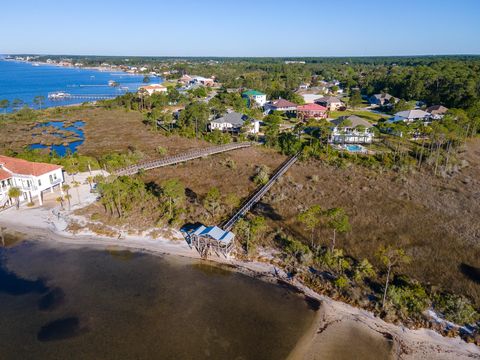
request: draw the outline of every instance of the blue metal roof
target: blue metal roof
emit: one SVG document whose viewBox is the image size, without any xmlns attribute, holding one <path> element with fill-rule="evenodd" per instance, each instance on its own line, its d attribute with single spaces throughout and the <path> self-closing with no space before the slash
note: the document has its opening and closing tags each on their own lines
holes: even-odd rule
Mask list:
<svg viewBox="0 0 480 360">
<path fill-rule="evenodd" d="M 229 243 L 233 240 L 234 236 L 234 234 L 233 233 L 229 231 L 225 231 L 220 228 L 216 226 L 205 227 L 204 225 L 200 225 L 192 234 L 199 236 L 208 236 L 218 241 Z"/>
</svg>

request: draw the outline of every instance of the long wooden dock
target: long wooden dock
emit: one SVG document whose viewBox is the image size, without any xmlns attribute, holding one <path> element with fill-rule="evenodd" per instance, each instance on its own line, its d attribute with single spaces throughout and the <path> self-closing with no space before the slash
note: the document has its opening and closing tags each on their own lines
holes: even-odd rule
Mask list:
<svg viewBox="0 0 480 360">
<path fill-rule="evenodd" d="M 132 175 L 137 173 L 142 170 L 149 170 L 161 167 L 172 165 L 207 156 L 252 146 L 254 144 L 250 142 L 242 142 L 238 143 L 233 143 L 201 149 L 197 149 L 186 153 L 160 159 L 140 163 L 116 170 L 114 174 L 119 176 L 124 175 Z"/>
<path fill-rule="evenodd" d="M 268 191 L 279 178 L 298 160 L 299 154 L 296 154 L 290 158 L 279 167 L 267 183 L 261 187 L 251 196 L 245 201 L 237 211 L 230 219 L 220 226 L 224 231 L 230 231 L 235 223 L 249 211 Z"/>
</svg>

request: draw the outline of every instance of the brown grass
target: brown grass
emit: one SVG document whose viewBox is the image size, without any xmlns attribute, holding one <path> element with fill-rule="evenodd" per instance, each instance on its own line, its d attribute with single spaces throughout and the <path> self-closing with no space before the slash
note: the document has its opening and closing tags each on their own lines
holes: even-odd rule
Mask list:
<svg viewBox="0 0 480 360">
<path fill-rule="evenodd" d="M 480 288 L 479 279 L 470 279 L 461 271 L 466 265 L 480 268 L 480 201 L 479 167 L 480 163 L 480 141 L 469 143 L 469 150 L 465 156 L 472 165 L 448 179 L 436 178 L 424 173 L 411 174 L 403 176 L 393 173 L 380 174 L 358 167 L 342 170 L 325 166 L 318 162 L 312 162 L 295 165 L 288 173 L 288 178 L 273 188 L 264 202 L 273 208 L 275 220 L 270 220 L 273 227 L 281 227 L 289 232 L 307 239 L 307 234 L 295 218 L 298 212 L 313 204 L 320 204 L 323 208 L 342 207 L 349 213 L 352 230 L 349 234 L 339 237 L 337 244 L 354 257 L 364 258 L 377 262 L 374 255 L 380 245 L 389 244 L 406 249 L 413 259 L 411 264 L 403 267 L 401 271 L 423 282 L 441 286 L 445 289 L 470 295 L 480 306 Z M 319 231 L 320 244 L 328 244 L 332 235 L 329 231 Z M 318 182 L 314 182 L 309 178 L 313 175 L 318 176 Z"/>
<path fill-rule="evenodd" d="M 38 129 L 32 129 L 36 123 L 48 121 L 63 121 L 72 122 L 78 120 L 85 121 L 84 131 L 85 135 L 85 141 L 78 149 L 79 154 L 97 157 L 112 152 L 123 152 L 130 148 L 141 151 L 148 157 L 158 157 L 156 150 L 159 145 L 168 149 L 168 156 L 196 148 L 212 146 L 208 143 L 200 140 L 188 139 L 177 136 L 166 136 L 161 132 L 152 131 L 142 122 L 143 118 L 139 112 L 130 112 L 120 109 L 109 110 L 93 107 L 77 108 L 64 108 L 61 113 L 52 110 L 42 113 L 37 121 L 25 122 L 9 122 L 2 124 L 0 132 L 0 153 L 5 153 L 6 149 L 20 151 L 24 146 L 39 142 L 44 143 L 52 143 L 51 135 L 40 135 L 32 138 L 32 134 L 39 134 Z"/>
</svg>

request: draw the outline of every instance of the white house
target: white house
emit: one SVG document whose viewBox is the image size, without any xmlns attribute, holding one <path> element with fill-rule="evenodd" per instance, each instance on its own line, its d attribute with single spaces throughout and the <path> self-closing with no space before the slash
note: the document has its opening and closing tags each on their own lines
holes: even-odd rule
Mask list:
<svg viewBox="0 0 480 360">
<path fill-rule="evenodd" d="M 230 131 L 235 132 L 239 132 L 242 127 L 248 127 L 247 132 L 250 133 L 255 134 L 259 132 L 260 122 L 257 120 L 250 118 L 246 115 L 236 112 L 232 112 L 228 113 L 224 116 L 211 121 L 210 124 L 210 130 Z"/>
<path fill-rule="evenodd" d="M 155 93 L 165 93 L 167 92 L 167 88 L 164 86 L 160 84 L 149 84 L 151 85 L 146 85 L 139 87 L 139 91 L 143 90 L 147 92 L 149 96 Z"/>
<path fill-rule="evenodd" d="M 368 144 L 373 142 L 374 134 L 372 131 L 373 126 L 366 120 L 355 115 L 343 116 L 331 121 L 333 126 L 329 141 L 336 144 Z"/>
<path fill-rule="evenodd" d="M 391 122 L 398 122 L 402 121 L 404 122 L 425 121 L 429 121 L 432 115 L 429 113 L 425 111 L 417 109 L 413 110 L 408 110 L 397 112 L 392 119 L 388 120 Z"/>
<path fill-rule="evenodd" d="M 9 189 L 15 187 L 19 188 L 22 193 L 20 201 L 25 201 L 32 202 L 36 196 L 41 206 L 43 203 L 43 192 L 47 190 L 53 192 L 55 187 L 61 188 L 64 181 L 62 167 L 58 165 L 43 163 L 31 162 L 24 160 L 0 155 L 0 206 L 3 206 L 10 201 L 8 194 Z"/>
<path fill-rule="evenodd" d="M 247 98 L 249 101 L 252 100 L 259 106 L 264 106 L 267 101 L 266 98 L 266 94 L 263 93 L 259 91 L 253 90 L 249 90 L 242 93 L 242 97 Z M 250 107 L 250 102 L 249 105 Z"/>
</svg>

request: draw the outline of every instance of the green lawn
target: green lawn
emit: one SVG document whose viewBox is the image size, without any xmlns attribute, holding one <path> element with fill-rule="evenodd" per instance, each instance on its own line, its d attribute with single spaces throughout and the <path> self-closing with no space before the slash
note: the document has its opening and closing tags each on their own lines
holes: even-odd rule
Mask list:
<svg viewBox="0 0 480 360">
<path fill-rule="evenodd" d="M 331 111 L 329 114 L 329 118 L 335 119 L 341 116 L 345 116 L 356 115 L 365 119 L 373 123 L 377 122 L 379 120 L 384 117 L 384 116 L 365 110 L 354 110 L 348 109 L 344 111 Z"/>
</svg>

